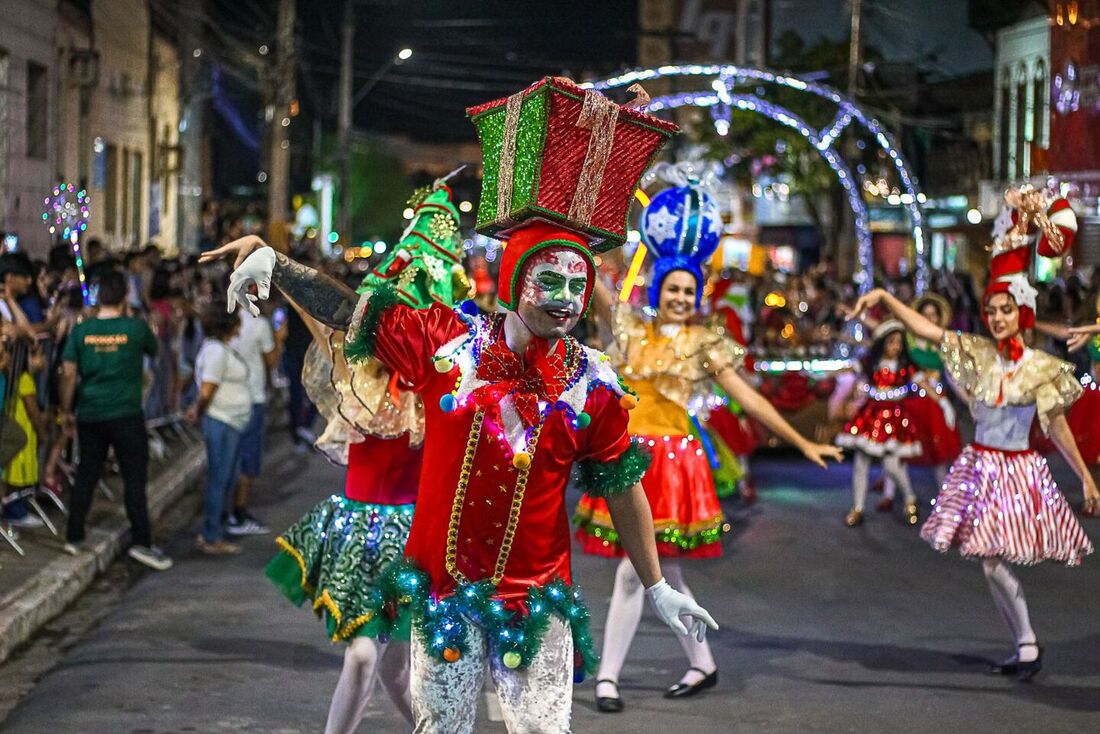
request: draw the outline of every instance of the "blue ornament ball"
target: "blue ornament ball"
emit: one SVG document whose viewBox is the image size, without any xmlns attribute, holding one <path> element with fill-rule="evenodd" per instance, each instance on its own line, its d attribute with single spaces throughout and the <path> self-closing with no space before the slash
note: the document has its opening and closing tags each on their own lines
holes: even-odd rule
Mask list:
<svg viewBox="0 0 1100 734">
<path fill-rule="evenodd" d="M 444 395 L 440 399 L 439 404 L 442 411 L 448 413 L 454 411 L 457 406 L 457 400 L 453 394 L 449 393 Z"/>
<path fill-rule="evenodd" d="M 474 300 L 463 300 L 459 305 L 459 309 L 465 314 L 469 316 L 477 316 L 480 312 L 478 307 Z"/>
<path fill-rule="evenodd" d="M 720 209 L 712 197 L 698 188 L 687 186 L 664 189 L 653 196 L 651 202 L 643 211 L 640 224 L 642 240 L 658 257 L 688 256 L 700 261 L 710 256 L 716 250 L 722 233 L 723 223 Z"/>
</svg>

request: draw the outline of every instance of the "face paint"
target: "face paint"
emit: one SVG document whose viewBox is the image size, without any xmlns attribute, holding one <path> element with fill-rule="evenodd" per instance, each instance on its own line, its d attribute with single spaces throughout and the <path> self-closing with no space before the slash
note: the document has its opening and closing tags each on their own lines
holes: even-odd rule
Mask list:
<svg viewBox="0 0 1100 734">
<path fill-rule="evenodd" d="M 589 283 L 589 265 L 581 254 L 566 248 L 547 249 L 536 254 L 526 263 L 517 312 L 530 330 L 537 336 L 550 339 L 562 337 L 574 327 L 584 311 L 584 299 Z"/>
</svg>

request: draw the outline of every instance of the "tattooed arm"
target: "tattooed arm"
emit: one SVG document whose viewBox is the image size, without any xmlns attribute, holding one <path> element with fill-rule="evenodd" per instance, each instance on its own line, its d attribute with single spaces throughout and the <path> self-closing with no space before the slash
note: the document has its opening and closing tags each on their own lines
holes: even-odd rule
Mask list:
<svg viewBox="0 0 1100 734">
<path fill-rule="evenodd" d="M 234 267 L 228 291 L 231 309 L 234 301 L 245 306 L 255 314 L 257 310 L 253 303 L 258 298 L 247 292 L 253 282 L 257 287 L 259 299 L 266 299 L 273 284 L 312 317 L 336 330 L 347 330 L 358 300 L 356 292 L 324 273 L 294 261 L 284 254 L 275 252 L 258 237 L 246 236 L 200 256 L 200 262 L 211 262 L 229 255 L 235 256 Z"/>
<path fill-rule="evenodd" d="M 346 331 L 353 315 L 359 296 L 347 286 L 326 274 L 296 262 L 284 254 L 276 253 L 273 280 L 275 286 L 313 318 L 336 330 Z"/>
</svg>

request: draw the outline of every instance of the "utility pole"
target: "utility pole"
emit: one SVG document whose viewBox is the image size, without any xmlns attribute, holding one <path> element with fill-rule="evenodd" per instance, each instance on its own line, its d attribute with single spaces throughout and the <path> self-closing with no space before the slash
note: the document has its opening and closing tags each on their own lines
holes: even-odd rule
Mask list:
<svg viewBox="0 0 1100 734">
<path fill-rule="evenodd" d="M 341 39 L 341 60 L 339 82 L 339 95 L 337 157 L 339 165 L 339 176 L 338 207 L 336 221 L 337 232 L 342 240 L 350 243 L 351 165 L 351 149 L 353 62 L 353 49 L 355 28 L 354 9 L 354 0 L 345 0 Z"/>
<path fill-rule="evenodd" d="M 858 78 L 861 54 L 861 20 L 862 0 L 850 0 L 851 8 L 850 41 L 847 91 L 850 98 L 854 100 L 857 96 L 859 79 Z"/>
<path fill-rule="evenodd" d="M 280 0 L 277 21 L 276 54 L 276 67 L 272 101 L 273 107 L 272 127 L 269 137 L 268 205 L 269 241 L 275 249 L 285 252 L 289 250 L 288 231 L 288 201 L 289 197 L 290 153 L 289 128 L 291 121 L 290 106 L 296 95 L 296 57 L 294 43 L 295 11 L 295 0 Z"/>
</svg>

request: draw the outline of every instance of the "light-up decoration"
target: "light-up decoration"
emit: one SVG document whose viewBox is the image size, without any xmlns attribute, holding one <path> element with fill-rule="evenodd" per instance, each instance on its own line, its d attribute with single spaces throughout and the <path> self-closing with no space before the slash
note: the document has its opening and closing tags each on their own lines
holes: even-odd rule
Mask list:
<svg viewBox="0 0 1100 734">
<path fill-rule="evenodd" d="M 688 106 L 710 108 L 719 135 L 728 132 L 731 110 L 736 109 L 758 113 L 799 132 L 819 151 L 844 187 L 855 219 L 859 268 L 856 279 L 860 292 L 867 292 L 873 286 L 872 243 L 867 212 L 859 187 L 847 165 L 835 147 L 836 140 L 853 121 L 859 124 L 885 153 L 897 172 L 905 198 L 898 201 L 908 212 L 916 255 L 916 283 L 918 291 L 923 291 L 928 283 L 927 263 L 921 204 L 925 196 L 916 189 L 916 183 L 900 150 L 884 127 L 851 100 L 832 87 L 761 69 L 731 65 L 668 65 L 655 68 L 635 70 L 600 81 L 584 83 L 580 86 L 603 91 L 663 77 L 710 77 L 708 89 L 662 96 L 652 99 L 647 109 L 651 112 Z M 793 112 L 762 98 L 763 89 L 756 94 L 732 94 L 731 87 L 744 79 L 773 84 L 820 97 L 834 103 L 839 110 L 833 120 L 822 130 L 812 128 Z"/>
<path fill-rule="evenodd" d="M 86 230 L 90 212 L 89 199 L 84 189 L 77 190 L 72 184 L 60 184 L 52 189 L 51 195 L 44 198 L 45 209 L 42 214 L 42 221 L 47 225 L 49 233 L 70 243 L 75 261 L 84 303 L 89 306 L 89 293 L 86 281 L 83 258 L 79 240 L 80 234 Z"/>
<path fill-rule="evenodd" d="M 647 253 L 647 249 L 644 243 L 639 241 L 619 295 L 620 302 L 626 303 L 629 299 L 637 281 Z M 635 197 L 644 209 L 650 204 L 650 197 L 643 191 L 639 188 L 635 192 Z"/>
</svg>

